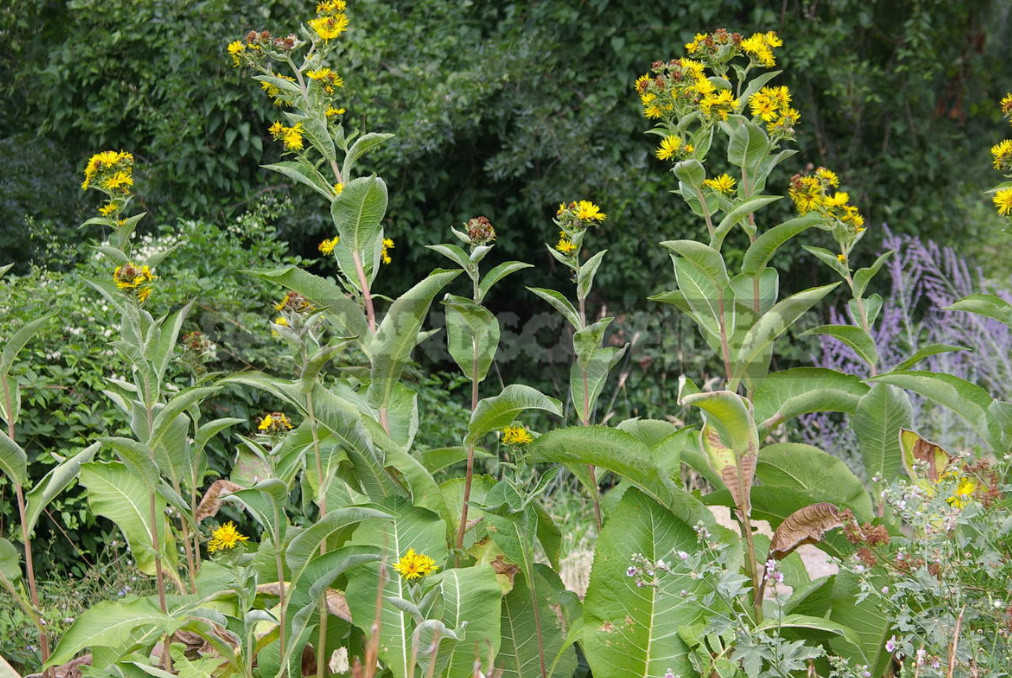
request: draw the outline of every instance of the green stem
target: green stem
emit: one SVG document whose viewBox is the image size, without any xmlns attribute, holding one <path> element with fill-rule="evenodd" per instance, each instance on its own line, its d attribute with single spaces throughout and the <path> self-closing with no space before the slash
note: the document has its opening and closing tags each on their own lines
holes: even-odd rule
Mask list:
<svg viewBox="0 0 1012 678">
<path fill-rule="evenodd" d="M 307 402 L 307 416 L 312 434 L 318 489 L 317 501 L 319 509 L 319 519 L 323 519 L 327 513 L 326 490 L 322 461 L 317 419 L 311 387 L 306 394 Z M 329 612 L 325 590 L 319 604 L 319 630 L 316 651 L 317 674 L 318 678 L 325 678 L 329 673 L 329 664 L 326 660 L 326 643 Z M 325 539 L 320 545 L 320 556 L 325 555 L 327 548 Z M 307 363 L 307 355 L 303 347 L 303 364 Z"/>
<path fill-rule="evenodd" d="M 470 496 L 473 478 L 473 469 L 475 444 L 469 442 L 467 452 L 467 461 L 465 481 L 461 510 L 461 517 L 455 544 L 457 551 L 455 562 L 459 568 L 460 562 L 460 553 L 463 543 L 463 539 L 466 529 Z M 478 387 L 478 358 L 476 345 L 472 363 L 471 394 L 471 408 L 472 414 L 477 407 L 479 394 Z"/>
</svg>

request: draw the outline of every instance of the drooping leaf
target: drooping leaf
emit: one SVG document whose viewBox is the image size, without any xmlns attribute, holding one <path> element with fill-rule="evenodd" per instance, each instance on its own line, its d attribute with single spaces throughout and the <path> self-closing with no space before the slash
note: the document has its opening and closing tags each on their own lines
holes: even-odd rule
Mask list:
<svg viewBox="0 0 1012 678">
<path fill-rule="evenodd" d="M 897 477 L 902 466 L 899 438 L 899 430 L 910 427 L 912 416 L 912 407 L 908 396 L 901 390 L 883 383 L 876 383 L 867 394 L 861 398 L 851 420 L 859 442 L 863 459 L 869 478 L 880 478 L 884 483 Z"/>
<path fill-rule="evenodd" d="M 28 483 L 27 470 L 27 456 L 24 450 L 4 432 L 0 430 L 0 470 L 11 481 L 22 486 Z"/>
<path fill-rule="evenodd" d="M 839 508 L 832 503 L 817 503 L 794 512 L 778 526 L 771 541 L 768 557 L 778 560 L 782 560 L 802 544 L 814 544 L 820 542 L 827 531 L 843 524 Z"/>
<path fill-rule="evenodd" d="M 813 334 L 828 335 L 850 347 L 865 363 L 872 367 L 878 366 L 879 356 L 874 340 L 863 328 L 852 325 L 822 325 L 803 332 L 802 336 Z"/>
<path fill-rule="evenodd" d="M 25 519 L 29 533 L 33 531 L 36 524 L 45 507 L 68 486 L 77 478 L 82 465 L 90 462 L 101 446 L 101 443 L 94 443 L 77 454 L 65 460 L 50 470 L 28 493 L 26 499 L 26 512 Z"/>
<path fill-rule="evenodd" d="M 914 431 L 906 429 L 900 429 L 899 436 L 903 465 L 909 477 L 915 481 L 925 478 L 931 483 L 936 483 L 954 458 L 939 445 L 927 440 Z"/>
<path fill-rule="evenodd" d="M 561 402 L 549 397 L 531 387 L 519 384 L 511 384 L 503 389 L 499 395 L 482 399 L 472 414 L 465 442 L 474 444 L 485 434 L 509 425 L 524 411 L 530 409 L 544 410 L 557 416 L 562 416 Z"/>
<path fill-rule="evenodd" d="M 58 666 L 72 660 L 82 649 L 105 648 L 118 648 L 129 642 L 137 629 L 156 629 L 163 632 L 170 633 L 183 622 L 161 611 L 156 603 L 147 597 L 131 601 L 106 601 L 100 602 L 79 615 L 71 627 L 65 632 L 45 667 Z"/>
<path fill-rule="evenodd" d="M 497 319 L 489 310 L 469 299 L 448 294 L 442 302 L 446 309 L 445 315 L 448 352 L 468 379 L 484 380 L 493 361 L 500 339 L 500 329 Z"/>
</svg>

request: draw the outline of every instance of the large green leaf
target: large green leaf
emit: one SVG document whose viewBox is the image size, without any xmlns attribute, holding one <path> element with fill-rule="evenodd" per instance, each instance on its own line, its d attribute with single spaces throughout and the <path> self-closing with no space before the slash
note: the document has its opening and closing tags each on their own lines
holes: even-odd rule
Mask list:
<svg viewBox="0 0 1012 678">
<path fill-rule="evenodd" d="M 353 543 L 375 547 L 386 563 L 365 564 L 349 571 L 346 597 L 355 625 L 363 629 L 370 629 L 377 614 L 377 594 L 382 602 L 379 614 L 379 656 L 396 678 L 408 678 L 414 621 L 409 613 L 389 603 L 389 598 L 409 599 L 408 583 L 391 567 L 411 549 L 432 557 L 439 567 L 444 567 L 447 556 L 445 523 L 431 511 L 409 505 L 408 500 L 392 499 L 385 508 L 393 515 L 393 519 L 373 519 L 363 522 L 354 535 Z M 379 591 L 380 567 L 388 568 L 382 592 Z"/>
<path fill-rule="evenodd" d="M 96 442 L 52 468 L 47 473 L 28 493 L 26 499 L 26 512 L 25 519 L 29 533 L 33 531 L 38 519 L 45 507 L 71 483 L 77 478 L 82 465 L 91 461 L 95 454 L 101 447 L 101 443 Z"/>
<path fill-rule="evenodd" d="M 501 644 L 495 660 L 495 669 L 502 671 L 501 678 L 532 678 L 548 674 L 554 678 L 570 678 L 577 666 L 576 650 L 566 642 L 569 631 L 569 620 L 561 613 L 563 593 L 557 575 L 546 568 L 536 567 L 534 573 L 536 596 L 532 601 L 531 588 L 525 577 L 517 575 L 511 591 L 502 599 Z M 545 672 L 541 668 L 542 656 L 545 662 Z M 541 624 L 535 625 L 535 614 Z"/>
<path fill-rule="evenodd" d="M 833 653 L 848 659 L 852 665 L 865 664 L 873 676 L 884 675 L 885 668 L 892 662 L 892 653 L 886 651 L 884 645 L 891 631 L 891 617 L 879 603 L 875 595 L 862 598 L 859 594 L 861 589 L 856 575 L 845 571 L 836 576 L 831 597 L 830 620 L 850 628 L 857 634 L 860 642 L 856 644 L 844 638 L 837 637 L 830 639 L 829 643 Z M 880 579 L 880 583 L 886 583 L 885 579 Z"/>
<path fill-rule="evenodd" d="M 582 646 L 593 674 L 615 678 L 654 678 L 670 671 L 692 676 L 692 667 L 686 655 L 688 648 L 679 636 L 678 628 L 698 622 L 703 615 L 695 598 L 706 584 L 683 573 L 661 576 L 659 586 L 637 587 L 633 579 L 625 574 L 634 553 L 653 561 L 671 557 L 672 552 L 680 550 L 691 551 L 697 547 L 697 537 L 694 529 L 635 488 L 630 488 L 608 520 L 598 538 L 589 587 L 584 602 L 584 623 Z"/>
<path fill-rule="evenodd" d="M 735 387 L 743 379 L 752 380 L 765 375 L 772 343 L 806 312 L 840 283 L 833 284 L 822 286 L 805 290 L 780 301 L 761 317 L 743 338 L 741 347 L 736 351 L 733 360 L 733 372 L 731 386 Z"/>
<path fill-rule="evenodd" d="M 912 407 L 908 396 L 901 390 L 883 383 L 877 383 L 859 400 L 857 408 L 851 418 L 851 422 L 859 442 L 866 470 L 869 478 L 878 478 L 887 483 L 902 473 L 902 459 L 899 441 L 900 429 L 911 427 L 912 417 Z"/>
<path fill-rule="evenodd" d="M 758 237 L 747 249 L 742 261 L 741 272 L 748 275 L 754 275 L 766 266 L 781 246 L 793 237 L 822 222 L 824 217 L 813 212 L 790 220 L 773 227 Z"/>
<path fill-rule="evenodd" d="M 372 368 L 370 373 L 369 402 L 382 412 L 386 409 L 409 359 L 411 351 L 418 342 L 418 334 L 433 298 L 444 286 L 459 275 L 461 271 L 445 271 L 432 273 L 407 291 L 392 304 L 371 341 Z"/>
<path fill-rule="evenodd" d="M 367 152 L 383 143 L 395 135 L 388 133 L 366 133 L 356 139 L 347 152 L 342 167 L 342 176 L 345 182 L 350 181 L 352 171 L 358 160 Z"/>
<path fill-rule="evenodd" d="M 987 411 L 994 399 L 983 388 L 954 375 L 922 371 L 894 372 L 874 378 L 876 382 L 888 384 L 912 391 L 951 410 L 964 419 L 998 452 L 1000 441 L 993 438 L 989 431 Z"/>
<path fill-rule="evenodd" d="M 446 309 L 445 315 L 448 351 L 467 379 L 484 380 L 493 361 L 500 339 L 500 329 L 497 319 L 489 310 L 469 299 L 448 294 L 442 302 Z"/>
<path fill-rule="evenodd" d="M 80 483 L 87 488 L 88 501 L 94 513 L 110 520 L 123 532 L 139 570 L 150 575 L 155 574 L 155 561 L 152 545 L 154 530 L 157 530 L 160 553 L 166 565 L 165 570 L 174 572 L 178 557 L 175 545 L 165 514 L 165 501 L 159 496 L 155 495 L 155 522 L 152 524 L 151 498 L 154 491 L 120 462 L 90 462 L 80 467 Z"/>
<path fill-rule="evenodd" d="M 24 486 L 28 482 L 27 471 L 27 456 L 24 450 L 4 432 L 0 430 L 0 469 L 7 478 L 18 485 Z"/>
<path fill-rule="evenodd" d="M 828 335 L 850 347 L 865 363 L 872 367 L 877 366 L 879 357 L 875 342 L 868 332 L 861 328 L 853 325 L 822 325 L 803 332 L 802 336 L 814 334 Z"/>
<path fill-rule="evenodd" d="M 753 399 L 756 421 L 760 423 L 760 429 L 767 431 L 792 417 L 815 411 L 831 411 L 852 412 L 856 409 L 858 400 L 870 389 L 858 377 L 826 368 L 802 367 L 771 373 L 758 382 Z"/>
<path fill-rule="evenodd" d="M 560 402 L 543 394 L 534 388 L 519 384 L 511 384 L 503 389 L 499 395 L 481 399 L 472 414 L 465 442 L 472 444 L 477 442 L 481 437 L 490 432 L 508 426 L 523 412 L 530 409 L 539 409 L 561 417 L 562 411 Z"/>
<path fill-rule="evenodd" d="M 626 479 L 676 515 L 684 522 L 694 524 L 700 520 L 709 523 L 713 522 L 712 516 L 696 499 L 673 483 L 668 475 L 655 464 L 652 451 L 641 439 L 627 432 L 602 426 L 581 426 L 554 430 L 541 436 L 530 445 L 528 455 L 529 461 L 546 461 L 564 464 L 575 470 L 590 465 L 609 470 Z"/>
<path fill-rule="evenodd" d="M 626 347 L 605 347 L 595 349 L 586 360 L 578 360 L 571 366 L 570 375 L 570 387 L 573 406 L 579 419 L 583 421 L 592 421 L 597 402 L 607 381 L 611 369 L 625 355 Z"/>
<path fill-rule="evenodd" d="M 765 487 L 785 487 L 800 490 L 811 498 L 811 503 L 826 502 L 851 508 L 858 520 L 863 522 L 872 520 L 872 501 L 862 483 L 841 460 L 815 447 L 798 443 L 777 443 L 760 449 L 755 478 Z"/>
<path fill-rule="evenodd" d="M 554 308 L 577 330 L 583 328 L 583 323 L 577 311 L 570 301 L 558 291 L 542 288 L 534 288 L 528 287 L 527 289 L 550 304 Z"/>
<path fill-rule="evenodd" d="M 181 625 L 182 621 L 161 611 L 155 602 L 148 598 L 129 601 L 106 601 L 100 602 L 79 615 L 72 626 L 65 632 L 45 667 L 57 666 L 73 659 L 81 650 L 99 648 L 119 648 L 130 642 L 136 631 L 155 629 L 168 633 Z"/>
<path fill-rule="evenodd" d="M 720 327 L 722 322 L 728 335 L 733 332 L 735 324 L 735 309 L 728 274 L 720 253 L 704 244 L 694 241 L 681 240 L 661 242 L 673 253 L 672 257 L 681 303 L 685 304 L 711 349 L 721 351 Z"/>
<path fill-rule="evenodd" d="M 22 574 L 20 563 L 20 553 L 16 547 L 8 540 L 0 538 L 0 571 L 7 580 L 13 582 L 21 578 Z M 0 678 L 2 678 L 2 673 L 0 673 Z"/>
<path fill-rule="evenodd" d="M 438 585 L 442 598 L 442 607 L 440 618 L 447 628 L 457 631 L 463 638 L 458 641 L 447 641 L 441 644 L 439 662 L 446 678 L 471 678 L 474 674 L 474 666 L 477 658 L 486 674 L 490 669 L 487 659 L 499 651 L 501 636 L 500 630 L 502 590 L 490 563 L 471 567 L 448 569 L 439 576 Z"/>
<path fill-rule="evenodd" d="M 984 294 L 971 294 L 949 306 L 946 310 L 970 312 L 997 320 L 1012 329 L 1012 304 L 996 295 Z"/>
<path fill-rule="evenodd" d="M 331 214 L 340 239 L 334 249 L 337 262 L 346 279 L 355 287 L 362 291 L 359 268 L 369 284 L 374 280 L 379 268 L 382 248 L 383 231 L 380 224 L 385 214 L 387 205 L 387 188 L 382 179 L 373 175 L 368 177 L 361 177 L 347 182 L 339 196 L 331 204 Z"/>
</svg>

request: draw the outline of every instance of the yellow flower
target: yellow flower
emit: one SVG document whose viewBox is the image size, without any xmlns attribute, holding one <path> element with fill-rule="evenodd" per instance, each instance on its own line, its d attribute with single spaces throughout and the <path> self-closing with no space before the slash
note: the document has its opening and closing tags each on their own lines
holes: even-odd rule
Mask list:
<svg viewBox="0 0 1012 678">
<path fill-rule="evenodd" d="M 326 0 L 317 4 L 316 13 L 319 15 L 333 14 L 343 12 L 346 8 L 346 4 L 345 0 Z"/>
<path fill-rule="evenodd" d="M 724 194 L 728 194 L 734 191 L 736 180 L 728 174 L 725 173 L 715 178 L 704 180 L 704 185 L 711 188 L 716 191 Z"/>
<path fill-rule="evenodd" d="M 113 279 L 114 283 L 118 289 L 126 291 L 134 291 L 142 303 L 149 295 L 151 290 L 148 285 L 156 278 L 147 265 L 137 266 L 132 263 L 128 263 L 114 268 Z"/>
<path fill-rule="evenodd" d="M 292 127 L 287 127 L 276 121 L 268 130 L 274 139 L 282 141 L 287 150 L 300 150 L 304 147 L 303 140 L 304 129 L 301 123 L 297 123 Z"/>
<path fill-rule="evenodd" d="M 300 312 L 310 310 L 312 306 L 303 295 L 293 291 L 289 291 L 281 300 L 274 305 L 274 309 L 278 311 L 287 310 L 296 312 Z"/>
<path fill-rule="evenodd" d="M 729 113 L 733 112 L 739 106 L 739 101 L 734 98 L 730 90 L 722 89 L 715 95 L 711 94 L 704 97 L 700 102 L 700 110 L 709 118 L 714 119 L 727 120 Z"/>
<path fill-rule="evenodd" d="M 109 190 L 104 184 L 115 176 L 114 187 L 119 187 L 132 185 L 133 155 L 126 152 L 106 151 L 93 155 L 90 159 L 85 170 L 85 179 L 81 187 L 85 191 L 97 180 L 102 188 Z"/>
<path fill-rule="evenodd" d="M 836 173 L 824 167 L 820 167 L 816 169 L 815 174 L 816 178 L 820 180 L 825 186 L 838 187 L 839 185 L 839 180 Z"/>
<path fill-rule="evenodd" d="M 266 415 L 262 418 L 258 426 L 258 430 L 267 433 L 276 433 L 291 430 L 293 427 L 290 421 L 284 413 L 274 412 Z"/>
<path fill-rule="evenodd" d="M 740 45 L 743 51 L 754 61 L 768 68 L 775 66 L 775 59 L 771 48 L 782 46 L 782 42 L 775 32 L 771 31 L 764 34 L 760 33 L 753 34 L 752 36 L 741 41 Z"/>
<path fill-rule="evenodd" d="M 1012 168 L 1012 140 L 1006 139 L 997 144 L 990 149 L 993 157 L 994 168 L 1000 170 L 1008 168 Z"/>
<path fill-rule="evenodd" d="M 231 43 L 226 47 L 233 60 L 233 65 L 237 67 L 240 65 L 240 58 L 246 49 L 246 45 L 238 40 Z"/>
<path fill-rule="evenodd" d="M 583 201 L 577 202 L 576 209 L 576 217 L 583 221 L 602 221 L 606 219 L 606 214 L 602 213 L 597 205 L 589 201 Z"/>
<path fill-rule="evenodd" d="M 333 188 L 335 195 L 341 195 L 343 192 L 344 188 L 344 184 L 342 183 L 337 183 L 335 184 L 334 184 Z"/>
<path fill-rule="evenodd" d="M 384 238 L 382 244 L 381 259 L 383 264 L 391 264 L 392 260 L 389 254 L 388 250 L 393 249 L 395 245 L 393 240 L 388 238 Z"/>
<path fill-rule="evenodd" d="M 102 216 L 108 217 L 117 211 L 118 205 L 114 202 L 110 202 L 98 209 Z"/>
<path fill-rule="evenodd" d="M 326 42 L 339 36 L 348 28 L 348 20 L 346 15 L 342 14 L 337 15 L 323 16 L 308 21 L 309 26 Z"/>
<path fill-rule="evenodd" d="M 707 77 L 700 77 L 695 79 L 690 89 L 692 93 L 697 94 L 702 97 L 711 94 L 716 90 L 716 86 Z"/>
<path fill-rule="evenodd" d="M 576 245 L 563 233 L 555 247 L 556 250 L 567 255 L 572 254 L 576 249 Z"/>
<path fill-rule="evenodd" d="M 289 103 L 286 99 L 287 94 L 283 92 L 277 85 L 266 81 L 260 81 L 261 87 L 277 106 L 282 106 Z M 296 81 L 293 77 L 282 74 L 271 73 L 270 76 L 292 82 Z"/>
<path fill-rule="evenodd" d="M 685 45 L 686 51 L 690 54 L 696 53 L 704 44 L 709 37 L 709 34 L 701 33 L 695 35 L 693 41 Z"/>
<path fill-rule="evenodd" d="M 213 531 L 212 536 L 207 546 L 208 552 L 213 553 L 217 551 L 233 549 L 241 542 L 246 542 L 249 538 L 238 532 L 233 522 L 229 521 Z"/>
<path fill-rule="evenodd" d="M 947 499 L 948 504 L 958 509 L 962 509 L 969 503 L 971 495 L 975 492 L 978 486 L 977 481 L 971 477 L 961 477 L 952 497 Z"/>
<path fill-rule="evenodd" d="M 845 254 L 841 253 L 836 257 L 839 262 L 843 263 L 847 261 L 847 257 Z"/>
<path fill-rule="evenodd" d="M 778 87 L 763 87 L 750 98 L 749 105 L 753 117 L 758 117 L 765 122 L 773 122 L 787 110 L 791 101 L 791 96 L 789 90 L 785 85 Z"/>
<path fill-rule="evenodd" d="M 404 579 L 409 580 L 419 579 L 435 571 L 438 567 L 432 558 L 423 554 L 414 552 L 414 549 L 409 549 L 407 553 L 394 565 L 394 568 Z"/>
<path fill-rule="evenodd" d="M 660 106 L 655 103 L 652 103 L 644 107 L 643 113 L 646 118 L 651 119 L 657 119 L 663 116 L 663 110 Z"/>
<path fill-rule="evenodd" d="M 340 108 L 328 107 L 325 112 L 325 116 L 328 118 L 335 117 L 346 113 L 346 108 Z"/>
<path fill-rule="evenodd" d="M 682 139 L 676 135 L 668 135 L 663 138 L 659 147 L 655 153 L 656 157 L 661 160 L 666 160 L 670 159 L 678 153 L 682 146 Z"/>
<path fill-rule="evenodd" d="M 289 326 L 288 320 L 283 316 L 279 316 L 274 320 L 274 324 L 285 327 Z"/>
<path fill-rule="evenodd" d="M 331 69 L 326 67 L 320 69 L 307 71 L 307 75 L 310 79 L 320 82 L 324 90 L 328 94 L 333 94 L 335 88 L 343 87 L 344 83 L 343 79 L 335 72 Z"/>
<path fill-rule="evenodd" d="M 1001 99 L 1000 103 L 1002 114 L 1005 116 L 1012 116 L 1012 93 L 1008 93 Z"/>
<path fill-rule="evenodd" d="M 526 445 L 533 441 L 533 438 L 524 426 L 510 426 L 502 429 L 502 443 L 506 445 Z"/>
<path fill-rule="evenodd" d="M 1012 188 L 1007 188 L 998 190 L 993 199 L 993 201 L 1000 215 L 1006 216 L 1012 214 Z"/>
<path fill-rule="evenodd" d="M 335 237 L 330 239 L 326 239 L 319 244 L 318 248 L 321 253 L 327 255 L 332 253 L 335 246 L 339 241 L 339 237 Z"/>
</svg>

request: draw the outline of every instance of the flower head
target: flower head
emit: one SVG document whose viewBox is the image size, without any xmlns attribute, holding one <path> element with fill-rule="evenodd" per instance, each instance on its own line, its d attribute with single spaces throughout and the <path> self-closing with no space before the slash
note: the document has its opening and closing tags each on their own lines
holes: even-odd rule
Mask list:
<svg viewBox="0 0 1012 678">
<path fill-rule="evenodd" d="M 606 216 L 597 205 L 589 201 L 582 200 L 577 203 L 575 216 L 582 221 L 589 222 L 597 221 L 598 222 L 605 220 Z"/>
<path fill-rule="evenodd" d="M 555 247 L 556 250 L 566 255 L 572 254 L 577 248 L 576 244 L 572 242 L 566 234 L 562 233 Z"/>
<path fill-rule="evenodd" d="M 395 247 L 394 240 L 385 237 L 382 242 L 381 257 L 382 264 L 392 264 L 392 259 L 389 254 L 389 250 Z"/>
<path fill-rule="evenodd" d="M 320 16 L 307 22 L 310 27 L 315 31 L 318 36 L 326 42 L 336 38 L 346 31 L 349 23 L 346 15 L 342 14 L 332 14 L 334 15 Z"/>
<path fill-rule="evenodd" d="M 312 306 L 304 296 L 294 291 L 289 291 L 281 300 L 274 305 L 274 309 L 278 311 L 288 310 L 287 311 L 301 312 L 311 310 Z"/>
<path fill-rule="evenodd" d="M 301 123 L 297 123 L 291 127 L 286 126 L 276 121 L 268 130 L 274 139 L 282 141 L 286 149 L 293 151 L 301 150 L 304 145 L 303 139 L 304 129 Z"/>
<path fill-rule="evenodd" d="M 999 214 L 1005 216 L 1012 215 L 1012 188 L 999 189 L 993 198 L 993 201 Z"/>
<path fill-rule="evenodd" d="M 655 153 L 656 157 L 661 160 L 668 160 L 679 154 L 683 146 L 682 138 L 677 135 L 669 134 L 664 137 Z"/>
<path fill-rule="evenodd" d="M 767 68 L 771 68 L 775 66 L 775 59 L 772 49 L 783 45 L 782 41 L 775 32 L 770 31 L 764 34 L 762 33 L 757 33 L 748 38 L 741 40 L 740 46 L 743 52 L 750 57 L 753 62 L 761 65 Z"/>
<path fill-rule="evenodd" d="M 233 522 L 229 521 L 212 531 L 212 536 L 207 546 L 209 553 L 225 550 L 229 550 L 235 548 L 239 543 L 247 541 L 248 537 L 238 532 Z"/>
<path fill-rule="evenodd" d="M 533 438 L 526 428 L 522 426 L 508 426 L 502 430 L 502 436 L 501 440 L 504 445 L 525 445 L 532 442 Z"/>
<path fill-rule="evenodd" d="M 259 431 L 267 433 L 278 433 L 291 430 L 293 427 L 289 419 L 285 414 L 277 412 L 272 412 L 264 416 L 260 421 L 257 427 Z"/>
<path fill-rule="evenodd" d="M 246 45 L 241 41 L 237 40 L 228 44 L 227 49 L 233 60 L 233 66 L 238 67 L 241 63 L 241 57 L 246 50 Z"/>
<path fill-rule="evenodd" d="M 438 567 L 433 559 L 425 554 L 417 553 L 413 549 L 409 549 L 405 555 L 394 565 L 394 569 L 405 579 L 410 580 L 419 579 L 435 571 Z"/>
<path fill-rule="evenodd" d="M 714 178 L 704 180 L 704 185 L 722 194 L 729 194 L 734 190 L 736 181 L 735 179 L 726 173 Z"/>
<path fill-rule="evenodd" d="M 947 499 L 948 504 L 960 510 L 969 503 L 971 496 L 977 491 L 978 483 L 974 477 L 964 476 L 960 478 L 956 488 L 952 496 Z"/>
<path fill-rule="evenodd" d="M 81 188 L 85 191 L 95 183 L 106 192 L 116 191 L 120 193 L 129 193 L 129 187 L 133 185 L 132 172 L 134 159 L 131 153 L 120 151 L 107 151 L 92 155 L 85 169 L 85 178 Z"/>
<path fill-rule="evenodd" d="M 468 220 L 465 226 L 466 232 L 470 240 L 471 244 L 477 246 L 484 245 L 496 239 L 496 232 L 490 220 L 484 216 L 479 216 Z"/>
<path fill-rule="evenodd" d="M 307 71 L 307 76 L 314 81 L 319 82 L 324 91 L 328 94 L 333 94 L 336 88 L 343 87 L 344 83 L 343 79 L 338 74 L 328 67 Z"/>
<path fill-rule="evenodd" d="M 339 241 L 339 236 L 330 239 L 326 239 L 318 245 L 318 250 L 323 254 L 328 255 L 332 253 L 335 246 Z"/>
<path fill-rule="evenodd" d="M 712 121 L 717 120 L 727 120 L 729 114 L 737 110 L 739 104 L 739 100 L 735 99 L 730 90 L 722 89 L 715 94 L 709 94 L 703 97 L 699 105 L 702 112 L 706 117 Z"/>
<path fill-rule="evenodd" d="M 132 263 L 128 263 L 115 268 L 113 274 L 113 281 L 118 289 L 131 292 L 135 295 L 140 302 L 144 302 L 151 293 L 150 283 L 156 279 L 148 265 L 139 266 Z"/>
<path fill-rule="evenodd" d="M 998 170 L 1005 170 L 1012 169 L 1012 139 L 1006 139 L 997 144 L 990 149 L 993 159 L 994 168 Z"/>
<path fill-rule="evenodd" d="M 265 80 L 260 81 L 261 87 L 275 105 L 280 106 L 290 105 L 291 94 L 283 90 L 278 85 Z M 271 77 L 282 80 L 294 82 L 294 78 L 285 74 L 271 73 Z"/>
<path fill-rule="evenodd" d="M 1002 114 L 1006 117 L 1012 117 L 1012 93 L 1007 94 L 1001 99 L 1000 104 Z"/>
</svg>

